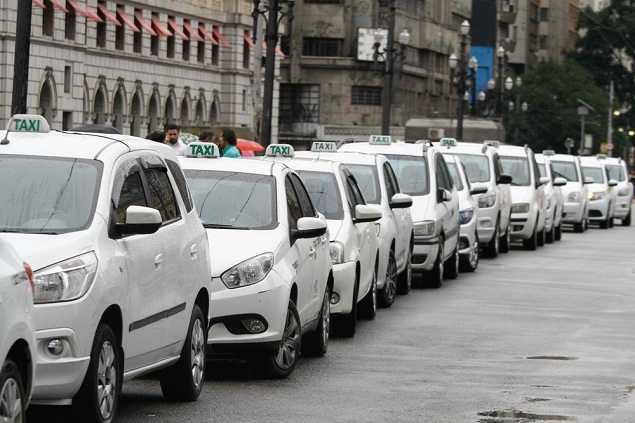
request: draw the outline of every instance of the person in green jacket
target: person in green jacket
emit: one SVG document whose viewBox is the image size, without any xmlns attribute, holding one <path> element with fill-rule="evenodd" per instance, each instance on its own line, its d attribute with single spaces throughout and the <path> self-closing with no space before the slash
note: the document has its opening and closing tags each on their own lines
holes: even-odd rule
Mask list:
<svg viewBox="0 0 635 423">
<path fill-rule="evenodd" d="M 220 133 L 219 137 L 220 141 L 221 157 L 238 158 L 242 157 L 241 153 L 236 146 L 237 142 L 237 139 L 234 131 L 227 128 L 223 128 Z"/>
</svg>

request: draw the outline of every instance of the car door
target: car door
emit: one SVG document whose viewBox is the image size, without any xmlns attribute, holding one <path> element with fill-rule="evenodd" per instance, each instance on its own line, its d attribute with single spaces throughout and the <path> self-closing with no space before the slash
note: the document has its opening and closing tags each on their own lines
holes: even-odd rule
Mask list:
<svg viewBox="0 0 635 423">
<path fill-rule="evenodd" d="M 436 154 L 434 158 L 435 166 L 435 177 L 438 190 L 445 189 L 450 193 L 452 198 L 448 201 L 443 201 L 439 194 L 437 197 L 437 215 L 441 218 L 445 236 L 445 252 L 446 256 L 450 256 L 454 251 L 458 242 L 458 238 L 460 225 L 458 215 L 458 197 L 457 192 L 446 164 L 441 154 Z"/>
<path fill-rule="evenodd" d="M 500 227 L 499 228 L 501 234 L 506 232 L 511 216 L 511 207 L 512 203 L 510 185 L 508 184 L 503 184 L 499 183 L 501 174 L 504 174 L 503 167 L 499 155 L 495 153 L 492 156 L 491 163 L 493 167 L 494 175 L 494 182 L 499 200 Z"/>
<path fill-rule="evenodd" d="M 124 257 L 125 267 L 117 270 L 124 273 L 127 280 L 127 292 L 121 292 L 122 299 L 127 299 L 128 308 L 123 311 L 123 346 L 126 353 L 125 370 L 134 369 L 146 363 L 147 355 L 162 348 L 165 344 L 166 321 L 162 316 L 167 308 L 164 291 L 166 276 L 164 244 L 159 233 L 145 235 L 131 235 L 117 239 L 118 253 Z M 113 208 L 111 216 L 112 224 L 125 222 L 126 209 L 133 205 L 152 207 L 138 154 L 131 153 L 122 157 L 115 165 L 115 174 L 112 190 L 112 200 Z"/>
<path fill-rule="evenodd" d="M 392 208 L 391 211 L 394 216 L 394 220 L 397 227 L 397 232 L 395 242 L 395 256 L 398 269 L 403 269 L 406 265 L 405 261 L 407 257 L 407 249 L 409 245 L 410 233 L 407 233 L 407 216 L 410 212 L 410 208 Z M 386 162 L 383 165 L 383 176 L 389 202 L 394 195 L 400 192 L 398 182 L 390 163 Z"/>
</svg>

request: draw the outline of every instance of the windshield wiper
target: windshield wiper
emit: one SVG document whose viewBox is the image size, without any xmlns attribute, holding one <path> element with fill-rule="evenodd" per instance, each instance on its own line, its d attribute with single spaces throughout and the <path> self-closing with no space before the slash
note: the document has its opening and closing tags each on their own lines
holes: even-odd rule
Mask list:
<svg viewBox="0 0 635 423">
<path fill-rule="evenodd" d="M 219 224 L 203 223 L 204 228 L 209 229 L 231 229 L 244 230 L 248 230 L 251 228 L 243 227 L 236 227 L 232 225 L 224 224 Z"/>
</svg>

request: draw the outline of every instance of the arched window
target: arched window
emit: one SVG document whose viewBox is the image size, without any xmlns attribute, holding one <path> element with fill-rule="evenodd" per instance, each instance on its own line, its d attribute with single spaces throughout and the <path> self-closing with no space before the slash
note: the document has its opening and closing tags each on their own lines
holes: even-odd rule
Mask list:
<svg viewBox="0 0 635 423">
<path fill-rule="evenodd" d="M 150 99 L 148 106 L 148 133 L 152 132 L 159 129 L 159 119 L 160 101 L 159 94 L 157 89 L 155 89 Z"/>
<path fill-rule="evenodd" d="M 137 88 L 133 96 L 131 107 L 130 131 L 130 135 L 137 136 L 141 136 L 140 131 L 142 121 L 143 103 L 143 96 L 140 88 Z"/>
<path fill-rule="evenodd" d="M 119 130 L 123 134 L 123 126 L 125 115 L 125 90 L 121 82 L 116 92 L 113 103 L 113 115 L 112 126 Z"/>
</svg>

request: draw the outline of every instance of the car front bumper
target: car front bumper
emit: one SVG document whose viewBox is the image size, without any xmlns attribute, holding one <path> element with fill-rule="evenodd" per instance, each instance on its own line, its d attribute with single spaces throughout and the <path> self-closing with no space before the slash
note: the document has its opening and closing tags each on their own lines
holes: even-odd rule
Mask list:
<svg viewBox="0 0 635 423">
<path fill-rule="evenodd" d="M 333 298 L 336 293 L 340 300 L 334 304 L 332 300 L 331 302 L 330 310 L 331 314 L 347 314 L 351 312 L 353 304 L 356 275 L 356 266 L 355 262 L 345 262 L 347 263 L 335 264 L 333 266 L 333 270 L 334 284 L 331 298 Z"/>
<path fill-rule="evenodd" d="M 439 237 L 421 237 L 415 236 L 414 241 L 413 252 L 411 262 L 411 271 L 419 273 L 432 270 L 439 251 Z"/>
</svg>

